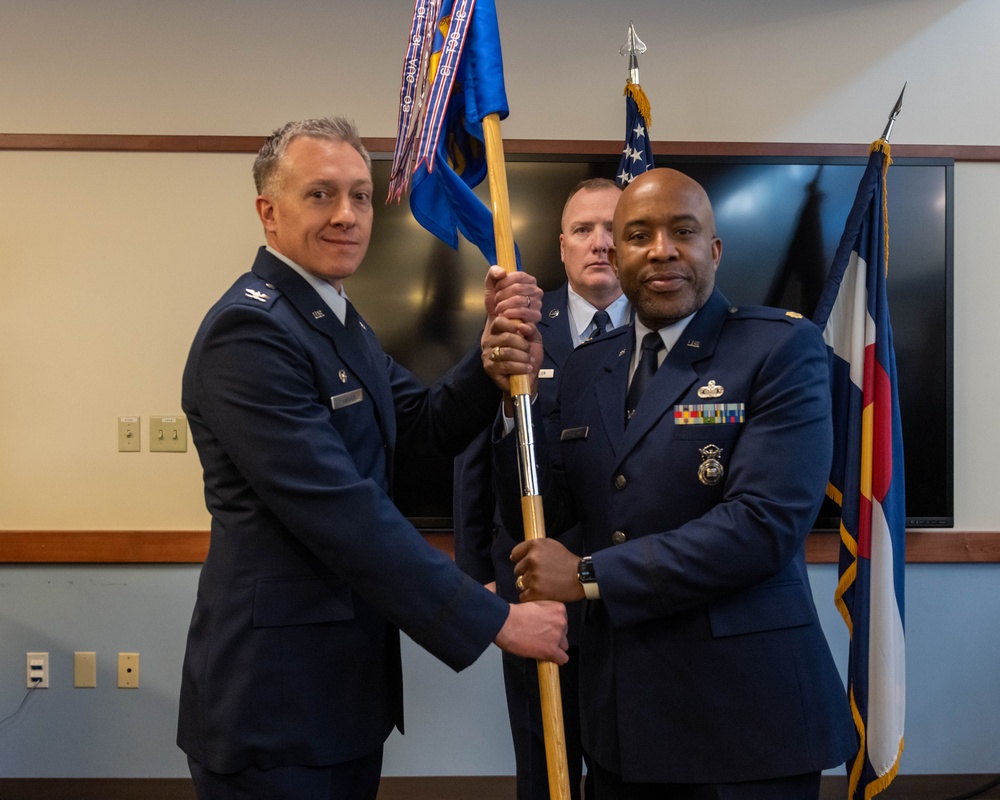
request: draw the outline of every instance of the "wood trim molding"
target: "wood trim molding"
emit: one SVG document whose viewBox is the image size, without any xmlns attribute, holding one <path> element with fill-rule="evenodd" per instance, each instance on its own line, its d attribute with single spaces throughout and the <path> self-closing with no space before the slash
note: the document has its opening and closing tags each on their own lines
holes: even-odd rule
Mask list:
<svg viewBox="0 0 1000 800">
<path fill-rule="evenodd" d="M 1000 532 L 975 532 L 914 530 L 906 533 L 906 563 L 1000 563 Z M 806 541 L 806 555 L 808 563 L 837 563 L 839 556 L 839 536 L 833 532 L 814 532 Z"/>
<path fill-rule="evenodd" d="M 196 794 L 190 778 L 0 778 L 0 795 L 11 800 L 49 800 L 54 797 L 72 797 L 76 800 L 195 800 Z M 512 776 L 456 776 L 382 777 L 377 800 L 462 800 L 473 797 L 483 800 L 505 800 L 516 794 L 516 778 Z M 879 798 L 889 800 L 933 800 L 960 794 L 964 797 L 997 798 L 1000 794 L 995 788 L 998 778 L 994 774 L 900 774 Z M 847 795 L 847 777 L 823 775 L 818 800 L 840 800 Z"/>
<path fill-rule="evenodd" d="M 208 551 L 209 533 L 204 531 L 20 531 L 0 531 L 0 563 L 201 563 Z M 906 563 L 1000 563 L 1000 532 L 908 531 Z M 806 542 L 806 554 L 808 563 L 836 563 L 839 555 L 839 537 L 833 532 L 814 532 Z M 450 531 L 424 532 L 425 538 L 437 548 L 453 556 L 453 536 Z"/>
<path fill-rule="evenodd" d="M 209 533 L 205 531 L 40 531 L 0 531 L 0 563 L 198 563 L 203 561 L 208 551 Z"/>
<path fill-rule="evenodd" d="M 264 136 L 145 135 L 137 134 L 58 134 L 0 133 L 0 151 L 27 151 L 205 153 L 256 153 L 265 140 Z M 784 157 L 810 156 L 865 157 L 870 144 L 826 143 L 720 142 L 653 141 L 653 152 L 678 156 L 739 156 Z M 620 153 L 621 140 L 508 139 L 504 141 L 504 153 L 516 155 L 614 155 Z M 1000 146 L 893 144 L 893 156 L 951 158 L 957 161 L 984 162 L 1000 162 Z M 396 139 L 387 137 L 365 137 L 365 146 L 373 153 L 392 153 Z"/>
</svg>

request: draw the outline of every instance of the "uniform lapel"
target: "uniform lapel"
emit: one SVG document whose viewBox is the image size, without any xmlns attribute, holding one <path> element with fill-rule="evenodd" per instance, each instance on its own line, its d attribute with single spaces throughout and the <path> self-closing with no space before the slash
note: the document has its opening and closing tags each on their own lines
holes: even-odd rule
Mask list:
<svg viewBox="0 0 1000 800">
<path fill-rule="evenodd" d="M 388 380 L 378 356 L 380 350 L 373 344 L 374 335 L 363 320 L 362 341 L 357 341 L 309 284 L 293 270 L 262 247 L 253 266 L 253 272 L 266 281 L 276 286 L 308 324 L 331 341 L 336 353 L 363 386 L 374 402 L 380 427 L 387 444 L 392 444 L 395 436 L 395 420 Z"/>
<path fill-rule="evenodd" d="M 567 285 L 563 284 L 560 288 L 543 295 L 542 317 L 538 326 L 543 340 L 543 346 L 546 359 L 558 370 L 564 363 L 574 348 L 574 338 L 570 328 L 568 310 L 568 296 Z"/>
<path fill-rule="evenodd" d="M 360 329 L 361 337 L 356 343 L 365 350 L 368 368 L 365 374 L 359 374 L 359 378 L 370 390 L 374 399 L 385 441 L 391 445 L 395 443 L 395 414 L 392 391 L 383 362 L 384 355 L 374 333 L 358 312 L 357 319 Z M 390 449 L 390 473 L 391 478 L 391 447 Z"/>
<path fill-rule="evenodd" d="M 624 413 L 628 376 L 634 345 L 634 329 L 632 325 L 621 328 L 621 332 L 615 339 L 615 346 L 610 349 L 593 384 L 593 389 L 604 429 L 607 433 L 610 444 L 616 455 L 620 452 L 624 435 Z M 606 346 L 603 341 L 600 346 Z"/>
<path fill-rule="evenodd" d="M 703 359 L 711 357 L 729 309 L 729 303 L 719 290 L 715 290 L 701 310 L 696 314 L 671 350 L 648 386 L 628 427 L 623 426 L 625 388 L 618 396 L 618 415 L 621 420 L 620 427 L 624 432 L 618 456 L 622 458 L 638 444 L 649 430 L 661 420 L 664 414 L 668 413 L 696 380 L 698 375 L 693 364 Z M 634 345 L 634 329 L 630 329 L 629 359 L 626 363 L 626 372 Z"/>
</svg>

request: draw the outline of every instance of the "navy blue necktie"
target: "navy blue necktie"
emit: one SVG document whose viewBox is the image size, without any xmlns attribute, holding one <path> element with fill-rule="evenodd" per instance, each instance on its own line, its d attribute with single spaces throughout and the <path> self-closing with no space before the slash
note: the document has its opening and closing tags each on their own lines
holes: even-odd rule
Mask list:
<svg viewBox="0 0 1000 800">
<path fill-rule="evenodd" d="M 603 310 L 597 310 L 593 316 L 592 323 L 595 327 L 589 338 L 592 339 L 600 337 L 605 331 L 610 322 L 610 317 L 607 311 Z"/>
<path fill-rule="evenodd" d="M 642 341 L 639 361 L 627 393 L 625 423 L 627 424 L 634 414 L 643 393 L 658 368 L 658 352 L 664 348 L 663 340 L 658 332 L 654 331 L 645 335 Z"/>
</svg>

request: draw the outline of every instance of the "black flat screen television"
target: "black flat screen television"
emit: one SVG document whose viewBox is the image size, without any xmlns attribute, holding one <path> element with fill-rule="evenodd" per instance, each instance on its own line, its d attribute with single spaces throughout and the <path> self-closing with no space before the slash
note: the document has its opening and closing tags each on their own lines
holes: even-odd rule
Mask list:
<svg viewBox="0 0 1000 800">
<path fill-rule="evenodd" d="M 897 362 L 905 454 L 907 527 L 953 527 L 952 333 L 953 163 L 950 159 L 896 158 L 888 171 L 889 223 L 889 299 Z M 657 165 L 679 168 L 703 184 L 711 198 L 724 248 L 716 283 L 734 304 L 773 304 L 810 315 L 840 239 L 866 160 L 840 157 L 657 157 Z M 365 261 L 346 289 L 378 334 L 387 352 L 427 382 L 439 378 L 477 339 L 483 319 L 482 292 L 486 263 L 477 249 L 462 239 L 456 252 L 418 226 L 405 200 L 401 206 L 377 204 L 371 245 Z M 512 223 L 524 266 L 547 291 L 564 281 L 558 246 L 560 213 L 568 191 L 582 178 L 615 176 L 617 156 L 530 156 L 508 155 L 507 171 Z M 416 526 L 427 531 L 452 529 L 452 460 L 399 452 L 394 492 L 397 505 Z M 372 155 L 376 198 L 386 197 L 389 163 L 387 154 Z M 827 503 L 815 527 L 837 528 L 832 505 Z M 476 190 L 489 203 L 486 186 Z"/>
</svg>

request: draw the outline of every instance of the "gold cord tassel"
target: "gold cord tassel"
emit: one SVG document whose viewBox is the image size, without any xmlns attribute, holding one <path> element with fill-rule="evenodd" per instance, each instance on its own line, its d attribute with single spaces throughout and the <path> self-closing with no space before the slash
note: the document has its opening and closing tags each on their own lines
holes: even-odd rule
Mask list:
<svg viewBox="0 0 1000 800">
<path fill-rule="evenodd" d="M 651 107 L 648 99 L 640 85 L 632 83 L 631 80 L 627 80 L 623 95 L 631 96 L 636 104 L 640 113 L 648 128 L 651 124 Z"/>
</svg>

